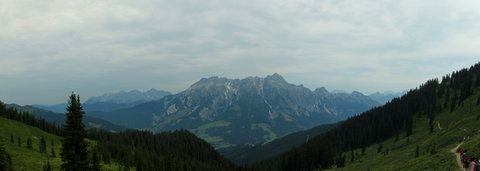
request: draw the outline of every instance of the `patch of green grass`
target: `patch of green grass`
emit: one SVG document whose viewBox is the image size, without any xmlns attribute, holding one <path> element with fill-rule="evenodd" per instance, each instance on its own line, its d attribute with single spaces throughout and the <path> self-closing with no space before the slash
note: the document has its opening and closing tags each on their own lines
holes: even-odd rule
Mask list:
<svg viewBox="0 0 480 171">
<path fill-rule="evenodd" d="M 230 126 L 231 123 L 223 120 L 219 120 L 217 121 L 202 125 L 197 128 L 192 130 L 194 132 L 197 134 L 206 134 L 205 131 L 211 128 L 218 127 L 225 127 Z"/>
<path fill-rule="evenodd" d="M 283 118 L 285 121 L 290 122 L 294 122 L 295 120 L 290 116 L 289 115 L 287 112 L 281 112 L 281 114 L 280 114 Z"/>
<path fill-rule="evenodd" d="M 191 130 L 194 133 L 199 137 L 210 143 L 213 146 L 217 148 L 223 148 L 232 146 L 233 144 L 226 143 L 222 137 L 218 136 L 211 136 L 206 133 L 207 130 L 211 128 L 220 127 L 225 127 L 230 126 L 231 123 L 226 121 L 220 120 L 218 121 L 213 122 L 206 124 L 205 124 L 195 129 Z"/>
<path fill-rule="evenodd" d="M 277 134 L 276 134 L 271 130 L 269 125 L 264 123 L 259 123 L 261 124 L 252 124 L 251 127 L 252 130 L 258 129 L 262 129 L 263 131 L 267 133 L 267 134 L 262 137 L 268 141 L 274 140 L 274 139 L 278 137 Z"/>
</svg>

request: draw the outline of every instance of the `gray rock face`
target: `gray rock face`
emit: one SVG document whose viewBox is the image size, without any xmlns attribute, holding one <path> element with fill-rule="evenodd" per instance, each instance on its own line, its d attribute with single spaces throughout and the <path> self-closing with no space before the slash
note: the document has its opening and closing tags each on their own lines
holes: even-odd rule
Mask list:
<svg viewBox="0 0 480 171">
<path fill-rule="evenodd" d="M 272 140 L 280 136 L 297 131 L 307 129 L 320 124 L 335 122 L 369 109 L 379 104 L 358 92 L 350 94 L 345 93 L 333 94 L 322 88 L 312 91 L 307 88 L 287 83 L 280 75 L 274 74 L 265 78 L 253 77 L 242 79 L 231 79 L 215 77 L 201 79 L 186 90 L 177 94 L 168 96 L 160 100 L 138 105 L 130 109 L 116 111 L 112 113 L 103 114 L 102 118 L 114 115 L 115 118 L 107 119 L 119 124 L 123 124 L 134 128 L 149 129 L 156 132 L 180 129 L 188 129 L 197 135 L 211 143 L 218 148 L 245 143 L 258 143 Z"/>
</svg>

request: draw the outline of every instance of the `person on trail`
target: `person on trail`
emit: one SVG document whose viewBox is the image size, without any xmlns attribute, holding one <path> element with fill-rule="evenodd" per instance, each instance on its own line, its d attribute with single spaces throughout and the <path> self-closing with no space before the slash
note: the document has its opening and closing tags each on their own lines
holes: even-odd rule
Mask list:
<svg viewBox="0 0 480 171">
<path fill-rule="evenodd" d="M 472 157 L 471 159 L 470 157 L 469 170 L 470 171 L 476 171 L 476 164 L 478 161 L 478 159 L 474 157 Z"/>
<path fill-rule="evenodd" d="M 461 154 L 460 159 L 461 157 L 461 161 L 464 165 L 464 168 L 467 168 L 465 169 L 469 168 L 469 163 L 470 161 L 467 154 L 466 155 L 466 150 Z"/>
</svg>

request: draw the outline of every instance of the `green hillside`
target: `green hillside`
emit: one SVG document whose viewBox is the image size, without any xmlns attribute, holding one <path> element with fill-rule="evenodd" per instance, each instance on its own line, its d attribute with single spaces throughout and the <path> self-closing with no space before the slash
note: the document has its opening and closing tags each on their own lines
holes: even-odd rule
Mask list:
<svg viewBox="0 0 480 171">
<path fill-rule="evenodd" d="M 480 89 L 475 87 L 471 96 L 461 103 L 452 112 L 451 108 L 445 108 L 435 116 L 433 132 L 430 132 L 429 119 L 425 118 L 414 118 L 414 133 L 411 137 L 401 136 L 396 142 L 394 137 L 382 142 L 368 147 L 364 155 L 362 155 L 361 149 L 345 152 L 346 166 L 343 168 L 334 168 L 331 170 L 460 170 L 456 163 L 455 156 L 451 151 L 465 138 L 464 142 L 460 147 L 468 150 L 468 155 L 478 157 L 480 157 Z M 382 151 L 378 153 L 380 144 L 382 144 Z M 352 163 L 352 152 L 354 157 Z M 440 102 L 446 101 L 443 98 Z M 417 145 L 418 147 L 418 155 L 417 152 Z"/>
<path fill-rule="evenodd" d="M 456 147 L 465 148 L 471 156 L 480 157 L 480 63 L 471 67 L 457 71 L 443 77 L 441 82 L 437 79 L 430 80 L 415 89 L 410 90 L 406 95 L 395 99 L 383 106 L 378 107 L 346 120 L 344 123 L 328 132 L 314 138 L 310 141 L 277 157 L 254 164 L 251 168 L 258 169 L 281 170 L 323 170 L 327 169 L 334 170 L 461 170 L 457 163 L 455 153 Z M 465 138 L 464 143 L 460 143 Z"/>
<path fill-rule="evenodd" d="M 15 170 L 37 170 L 43 166 L 49 157 L 50 153 L 45 154 L 39 153 L 39 144 L 42 134 L 45 138 L 47 143 L 47 152 L 50 152 L 51 148 L 51 141 L 54 141 L 56 156 L 58 156 L 54 158 L 50 158 L 50 162 L 56 170 L 59 168 L 60 162 L 59 154 L 61 145 L 61 138 L 57 136 L 47 133 L 37 128 L 31 127 L 19 122 L 0 117 L 0 135 L 4 140 L 6 150 L 11 156 L 13 165 Z M 33 149 L 27 149 L 27 140 L 29 136 L 32 140 L 32 145 Z M 10 138 L 12 135 L 15 141 L 11 144 Z M 21 142 L 20 146 L 18 146 L 18 138 L 20 138 Z"/>
<path fill-rule="evenodd" d="M 20 122 L 0 117 L 0 136 L 3 140 L 7 153 L 11 156 L 12 162 L 14 169 L 19 171 L 24 170 L 30 171 L 31 170 L 40 170 L 48 159 L 53 168 L 53 170 L 59 170 L 61 162 L 60 156 L 61 146 L 61 137 L 51 134 L 34 127 L 26 125 Z M 47 153 L 40 153 L 39 146 L 41 136 L 44 136 L 47 146 Z M 113 165 L 103 165 L 103 170 L 117 170 L 119 166 Z M 51 157 L 51 143 L 52 139 L 54 144 L 54 150 L 56 154 L 56 157 Z M 32 141 L 32 149 L 27 149 L 27 139 L 30 137 Z M 20 138 L 21 142 L 19 147 L 18 139 Z M 94 141 L 90 141 L 89 140 L 90 144 L 94 144 Z M 11 136 L 13 136 L 13 144 L 11 141 Z"/>
</svg>

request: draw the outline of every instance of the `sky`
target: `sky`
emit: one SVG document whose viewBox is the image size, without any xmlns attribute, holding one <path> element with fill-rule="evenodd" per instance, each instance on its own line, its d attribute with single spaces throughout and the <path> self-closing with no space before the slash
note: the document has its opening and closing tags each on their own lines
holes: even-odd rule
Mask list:
<svg viewBox="0 0 480 171">
<path fill-rule="evenodd" d="M 480 61 L 480 0 L 449 1 L 445 0 L 293 0 L 146 0 L 0 0 L 0 99 L 6 103 L 29 104 L 50 104 L 65 103 L 73 90 L 83 99 L 108 92 L 137 89 L 146 90 L 153 88 L 170 91 L 174 93 L 182 91 L 201 78 L 215 76 L 234 78 L 253 76 L 264 77 L 277 72 L 289 82 L 311 88 L 325 87 L 329 90 L 361 91 L 365 94 L 386 90 L 400 91 L 414 88 L 429 79 L 438 77 L 472 65 Z"/>
</svg>

